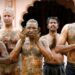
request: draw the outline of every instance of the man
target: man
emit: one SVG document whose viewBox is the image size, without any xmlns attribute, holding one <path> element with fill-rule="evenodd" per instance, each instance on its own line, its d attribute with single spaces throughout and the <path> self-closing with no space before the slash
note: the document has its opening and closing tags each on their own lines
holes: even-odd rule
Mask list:
<svg viewBox="0 0 75 75">
<path fill-rule="evenodd" d="M 48 59 L 51 60 L 52 58 L 51 52 L 49 50 L 45 50 L 43 46 L 39 41 L 39 36 L 40 38 L 39 34 L 40 35 L 38 26 L 38 22 L 37 21 L 33 19 L 29 19 L 26 24 L 25 28 L 24 29 L 21 33 L 20 36 L 21 38 L 18 42 L 16 46 L 12 52 L 11 51 L 10 57 L 9 57 L 11 61 L 15 61 L 13 60 L 17 58 L 15 57 L 17 57 L 21 51 L 22 56 L 22 75 L 42 75 L 43 74 L 42 69 L 42 55 Z"/>
<path fill-rule="evenodd" d="M 58 53 L 57 53 L 53 50 L 51 49 L 55 48 L 57 42 L 59 38 L 59 34 L 57 32 L 58 26 L 59 28 L 58 24 L 59 26 L 59 22 L 57 17 L 49 17 L 47 21 L 48 26 L 47 26 L 49 30 L 49 33 L 48 34 L 41 37 L 40 40 L 45 48 L 46 50 L 50 50 L 53 56 L 53 59 L 49 61 L 48 59 L 44 58 L 44 62 L 45 62 L 43 67 L 44 69 L 43 68 L 44 72 L 44 75 L 65 75 L 64 68 L 63 64 L 64 66 L 63 62 L 64 58 L 62 54 Z"/>
<path fill-rule="evenodd" d="M 7 49 L 8 53 L 9 55 L 10 53 L 14 48 L 19 38 L 18 33 L 20 32 L 13 27 L 14 11 L 13 12 L 12 8 L 8 7 L 6 8 L 5 9 L 3 12 L 3 16 L 4 26 L 0 31 L 0 40 L 3 41 L 3 42 L 5 45 Z M 0 64 L 0 71 L 1 75 L 7 75 L 5 74 L 12 75 L 18 75 L 18 62 L 17 64 L 18 60 L 16 60 L 16 63 L 8 64 L 9 65 L 5 64 Z M 6 63 L 7 63 L 7 62 L 6 61 Z"/>
<path fill-rule="evenodd" d="M 69 75 L 75 75 L 75 56 L 74 58 L 75 54 L 75 23 L 71 23 L 73 24 L 66 24 L 63 28 L 61 32 L 61 34 L 59 40 L 57 44 L 57 47 L 55 49 L 56 52 L 59 52 L 64 54 L 65 52 L 67 55 L 67 61 L 66 74 Z M 63 46 L 66 42 L 67 41 L 69 45 L 65 46 Z M 60 47 L 60 48 L 59 49 L 59 47 Z"/>
</svg>

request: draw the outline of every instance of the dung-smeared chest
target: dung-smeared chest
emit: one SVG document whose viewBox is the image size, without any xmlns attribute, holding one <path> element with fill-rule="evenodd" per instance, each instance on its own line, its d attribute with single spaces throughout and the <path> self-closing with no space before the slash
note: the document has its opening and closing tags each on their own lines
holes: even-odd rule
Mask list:
<svg viewBox="0 0 75 75">
<path fill-rule="evenodd" d="M 30 46 L 28 50 L 24 44 L 23 43 L 22 50 L 22 54 L 24 54 L 26 56 L 30 56 L 31 55 L 35 56 L 40 57 L 41 55 L 39 48 L 38 49 L 37 45 L 30 44 L 29 46 Z"/>
<path fill-rule="evenodd" d="M 18 39 L 15 38 L 17 33 L 15 32 L 6 32 L 4 31 L 1 38 L 0 37 L 0 41 L 1 39 L 5 44 L 9 53 L 12 51 L 16 44 L 18 40 Z"/>
<path fill-rule="evenodd" d="M 3 32 L 2 36 L 2 40 L 5 39 L 7 39 L 9 41 L 14 39 L 17 33 L 15 32 Z"/>
</svg>

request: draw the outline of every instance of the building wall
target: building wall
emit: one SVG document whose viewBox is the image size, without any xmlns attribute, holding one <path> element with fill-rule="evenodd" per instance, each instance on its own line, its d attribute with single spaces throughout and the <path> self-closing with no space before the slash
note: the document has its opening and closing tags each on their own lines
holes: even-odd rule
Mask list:
<svg viewBox="0 0 75 75">
<path fill-rule="evenodd" d="M 5 4 L 4 6 L 4 0 L 0 0 L 0 13 L 1 15 L 4 8 Z"/>
<path fill-rule="evenodd" d="M 2 20 L 2 16 L 3 10 L 5 6 L 4 4 L 4 0 L 0 0 L 0 10 L 1 22 Z"/>
<path fill-rule="evenodd" d="M 35 0 L 16 0 L 16 24 L 18 25 L 19 24 L 20 26 L 20 23 L 22 20 L 23 13 L 27 13 L 27 8 L 32 5 Z"/>
</svg>

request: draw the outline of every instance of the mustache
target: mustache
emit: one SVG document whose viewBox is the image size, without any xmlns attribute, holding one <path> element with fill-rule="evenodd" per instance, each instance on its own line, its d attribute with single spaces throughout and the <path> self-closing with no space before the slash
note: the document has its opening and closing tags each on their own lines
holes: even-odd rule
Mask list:
<svg viewBox="0 0 75 75">
<path fill-rule="evenodd" d="M 51 29 L 53 27 L 56 28 L 56 26 L 52 25 L 54 26 L 51 26 Z"/>
</svg>

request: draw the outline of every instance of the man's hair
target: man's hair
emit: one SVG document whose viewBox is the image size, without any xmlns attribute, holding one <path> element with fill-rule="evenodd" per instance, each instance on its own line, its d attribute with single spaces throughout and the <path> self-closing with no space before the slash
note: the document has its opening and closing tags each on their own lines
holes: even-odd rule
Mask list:
<svg viewBox="0 0 75 75">
<path fill-rule="evenodd" d="M 48 25 L 50 19 L 54 19 L 55 20 L 59 23 L 59 21 L 58 17 L 48 17 L 47 22 Z"/>
<path fill-rule="evenodd" d="M 13 8 L 9 7 L 6 7 L 3 12 L 3 13 L 8 12 L 12 14 L 13 15 L 14 15 L 14 11 Z"/>
<path fill-rule="evenodd" d="M 35 23 L 36 23 L 37 28 L 38 28 L 38 24 L 37 20 L 33 19 L 29 19 L 26 23 L 26 28 L 28 26 L 30 22 Z"/>
</svg>

